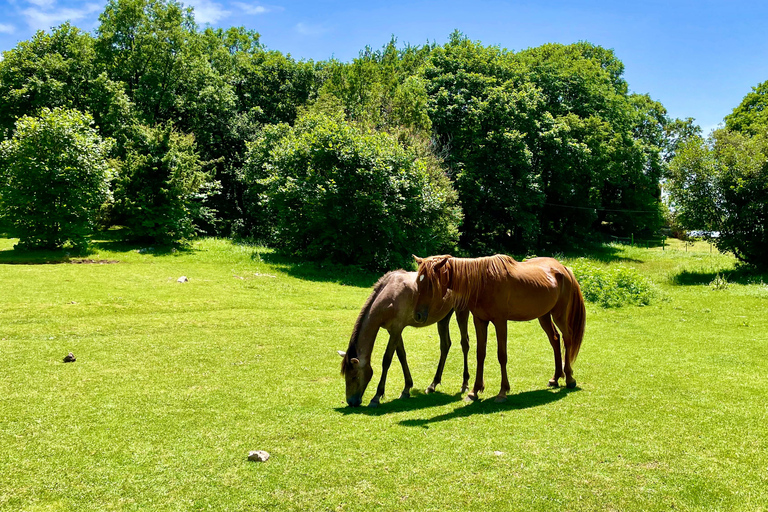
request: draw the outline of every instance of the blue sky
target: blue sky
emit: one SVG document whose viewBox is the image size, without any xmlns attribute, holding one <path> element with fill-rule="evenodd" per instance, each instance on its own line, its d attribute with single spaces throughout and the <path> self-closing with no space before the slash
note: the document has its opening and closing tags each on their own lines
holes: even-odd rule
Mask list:
<svg viewBox="0 0 768 512">
<path fill-rule="evenodd" d="M 582 40 L 613 49 L 625 66 L 625 76 L 632 92 L 646 93 L 663 104 L 673 117 L 694 117 L 706 132 L 718 125 L 753 87 L 768 78 L 768 2 L 654 0 L 630 2 L 619 0 L 458 1 L 394 0 L 383 2 L 313 0 L 309 1 L 268 0 L 187 0 L 184 4 L 194 6 L 198 24 L 226 27 L 243 26 L 260 32 L 264 45 L 302 59 L 324 60 L 333 57 L 345 61 L 353 59 L 366 44 L 378 49 L 396 35 L 400 43 L 422 44 L 428 41 L 443 43 L 455 28 L 474 40 L 515 51 L 551 42 L 570 43 Z M 106 3 L 102 0 L 0 0 L 0 51 L 11 49 L 20 41 L 30 38 L 37 29 L 47 30 L 67 20 L 88 32 L 98 27 L 98 17 Z"/>
</svg>

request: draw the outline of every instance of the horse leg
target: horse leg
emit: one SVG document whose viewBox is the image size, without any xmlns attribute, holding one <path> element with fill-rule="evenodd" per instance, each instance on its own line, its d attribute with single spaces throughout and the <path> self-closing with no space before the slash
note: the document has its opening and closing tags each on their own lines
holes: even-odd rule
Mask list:
<svg viewBox="0 0 768 512">
<path fill-rule="evenodd" d="M 553 378 L 549 380 L 548 385 L 551 387 L 559 387 L 559 380 L 563 375 L 563 365 L 560 340 L 560 336 L 555 327 L 552 320 L 551 314 L 547 312 L 547 314 L 539 318 L 539 323 L 547 335 L 554 353 L 555 369 Z"/>
<path fill-rule="evenodd" d="M 488 321 L 479 320 L 475 315 L 474 322 L 477 339 L 477 365 L 475 382 L 472 391 L 466 396 L 472 400 L 478 400 L 478 393 L 484 391 L 484 379 L 483 375 L 487 344 L 488 325 Z"/>
<path fill-rule="evenodd" d="M 368 407 L 376 407 L 380 404 L 380 400 L 383 396 L 385 392 L 385 388 L 388 371 L 392 361 L 393 355 L 397 347 L 397 337 L 391 334 L 383 357 L 382 366 L 382 373 L 375 396 L 371 400 Z"/>
<path fill-rule="evenodd" d="M 400 334 L 397 335 L 398 340 L 396 347 L 397 355 L 402 367 L 404 376 L 404 388 L 401 394 L 400 398 L 410 398 L 410 391 L 413 386 L 413 381 L 406 358 L 406 354 L 402 338 Z"/>
<path fill-rule="evenodd" d="M 462 394 L 468 390 L 469 373 L 468 364 L 469 341 L 468 326 L 469 309 L 455 313 L 461 334 L 461 348 L 462 346 L 464 364 L 463 381 L 461 391 Z"/>
<path fill-rule="evenodd" d="M 576 387 L 576 381 L 573 375 L 573 370 L 570 362 L 571 358 L 572 342 L 573 335 L 569 327 L 565 317 L 565 311 L 561 314 L 555 315 L 554 318 L 555 323 L 562 333 L 565 352 L 563 360 L 563 367 L 567 388 L 571 389 Z"/>
<path fill-rule="evenodd" d="M 497 335 L 497 353 L 499 362 L 501 369 L 501 386 L 500 391 L 494 401 L 498 403 L 507 401 L 507 394 L 510 389 L 507 372 L 507 321 L 505 320 L 494 322 Z"/>
<path fill-rule="evenodd" d="M 449 324 L 453 313 L 452 309 L 443 319 L 438 322 L 438 331 L 440 339 L 440 358 L 435 376 L 432 382 L 425 392 L 430 393 L 435 391 L 436 386 L 440 384 L 448 353 L 451 346 L 451 342 L 449 330 Z"/>
</svg>

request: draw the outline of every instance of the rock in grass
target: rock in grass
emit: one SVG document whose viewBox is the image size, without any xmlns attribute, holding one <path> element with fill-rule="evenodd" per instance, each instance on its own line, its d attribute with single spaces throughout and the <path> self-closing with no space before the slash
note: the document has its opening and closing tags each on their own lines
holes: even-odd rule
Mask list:
<svg viewBox="0 0 768 512">
<path fill-rule="evenodd" d="M 63 362 L 65 363 L 74 362 L 77 360 L 72 352 L 70 352 L 64 357 Z"/>
<path fill-rule="evenodd" d="M 178 281 L 176 282 L 180 283 L 184 283 L 189 281 L 187 277 L 186 276 L 182 276 L 176 280 Z"/>
<path fill-rule="evenodd" d="M 260 462 L 265 462 L 269 459 L 270 455 L 267 451 L 259 450 L 257 451 L 253 451 L 249 452 L 248 460 Z"/>
</svg>

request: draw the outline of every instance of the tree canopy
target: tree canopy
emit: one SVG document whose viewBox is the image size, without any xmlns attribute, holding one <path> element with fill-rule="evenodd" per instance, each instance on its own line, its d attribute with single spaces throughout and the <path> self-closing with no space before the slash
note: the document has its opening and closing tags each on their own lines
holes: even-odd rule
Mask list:
<svg viewBox="0 0 768 512">
<path fill-rule="evenodd" d="M 380 49 L 365 47 L 353 61 L 302 62 L 264 46 L 258 33 L 242 27 L 219 29 L 197 27 L 192 9 L 175 0 L 109 0 L 93 36 L 68 24 L 38 34 L 7 53 L 0 63 L 0 132 L 8 139 L 18 118 L 61 106 L 92 116 L 99 135 L 116 141 L 111 152 L 118 174 L 113 182 L 114 201 L 104 222 L 132 227 L 129 232 L 169 242 L 184 240 L 196 232 L 269 238 L 288 229 L 274 211 L 292 215 L 291 221 L 315 225 L 320 221 L 271 196 L 289 190 L 276 179 L 295 180 L 294 173 L 324 171 L 356 183 L 355 173 L 369 172 L 359 191 L 375 182 L 381 191 L 399 189 L 405 201 L 428 201 L 423 206 L 401 208 L 383 198 L 384 225 L 392 218 L 418 232 L 421 224 L 407 215 L 427 215 L 442 231 L 435 246 L 475 254 L 501 251 L 518 254 L 569 249 L 611 234 L 653 234 L 663 222 L 660 182 L 686 123 L 669 119 L 663 106 L 646 95 L 630 94 L 622 63 L 612 51 L 586 42 L 568 45 L 550 44 L 515 52 L 473 41 L 456 30 L 445 44 L 399 45 L 394 37 Z M 393 242 L 399 255 L 382 259 L 392 265 L 411 252 L 427 251 L 422 233 Z M 318 163 L 310 152 L 322 150 L 315 139 L 328 136 L 336 157 Z M 358 262 L 359 248 L 343 247 L 331 251 L 339 261 Z M 164 197 L 164 220 L 140 203 Z M 334 201 L 354 203 L 358 188 L 340 188 Z M 290 153 L 305 156 L 306 170 L 285 168 Z M 364 238 L 369 232 L 366 216 L 358 216 L 360 223 L 347 228 Z M 439 188 L 447 202 L 429 211 L 428 199 Z M 389 183 L 400 173 L 411 177 L 407 191 Z M 383 230 L 394 240 L 403 233 Z M 171 186 L 170 176 L 185 177 Z M 371 146 L 366 157 L 361 144 Z"/>
</svg>

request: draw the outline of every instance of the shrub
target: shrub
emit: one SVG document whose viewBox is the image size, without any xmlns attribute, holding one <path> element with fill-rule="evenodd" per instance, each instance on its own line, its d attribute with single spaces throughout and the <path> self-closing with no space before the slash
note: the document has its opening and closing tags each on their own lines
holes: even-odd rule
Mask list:
<svg viewBox="0 0 768 512">
<path fill-rule="evenodd" d="M 411 147 L 402 147 L 393 135 L 363 129 L 334 115 L 306 114 L 293 128 L 286 125 L 267 126 L 259 140 L 250 146 L 246 169 L 246 178 L 250 187 L 247 206 L 254 218 L 264 226 L 269 226 L 269 234 L 277 247 L 289 253 L 314 260 L 325 260 L 379 270 L 405 266 L 410 263 L 410 254 L 430 254 L 451 250 L 457 238 L 460 212 L 454 191 L 434 159 Z"/>
<path fill-rule="evenodd" d="M 622 266 L 605 267 L 596 265 L 583 259 L 579 259 L 572 263 L 571 267 L 580 285 L 585 300 L 595 303 L 605 308 L 611 308 L 629 305 L 649 305 L 654 296 L 654 290 L 652 284 L 636 270 Z"/>
<path fill-rule="evenodd" d="M 155 127 L 135 126 L 133 139 L 128 146 L 115 188 L 115 220 L 129 228 L 133 238 L 161 244 L 184 242 L 195 234 L 194 220 L 200 208 L 200 201 L 211 188 L 210 178 L 202 169 L 202 163 L 196 151 L 194 137 L 177 131 L 169 124 Z"/>
<path fill-rule="evenodd" d="M 15 131 L 12 137 L 0 144 L 0 212 L 20 240 L 18 246 L 24 248 L 59 248 L 69 242 L 76 247 L 86 246 L 86 236 L 92 231 L 99 209 L 108 197 L 108 183 L 111 173 L 106 158 L 111 146 L 111 140 L 103 141 L 94 128 L 91 116 L 75 110 L 43 108 L 38 117 L 23 116 L 16 122 Z"/>
</svg>

